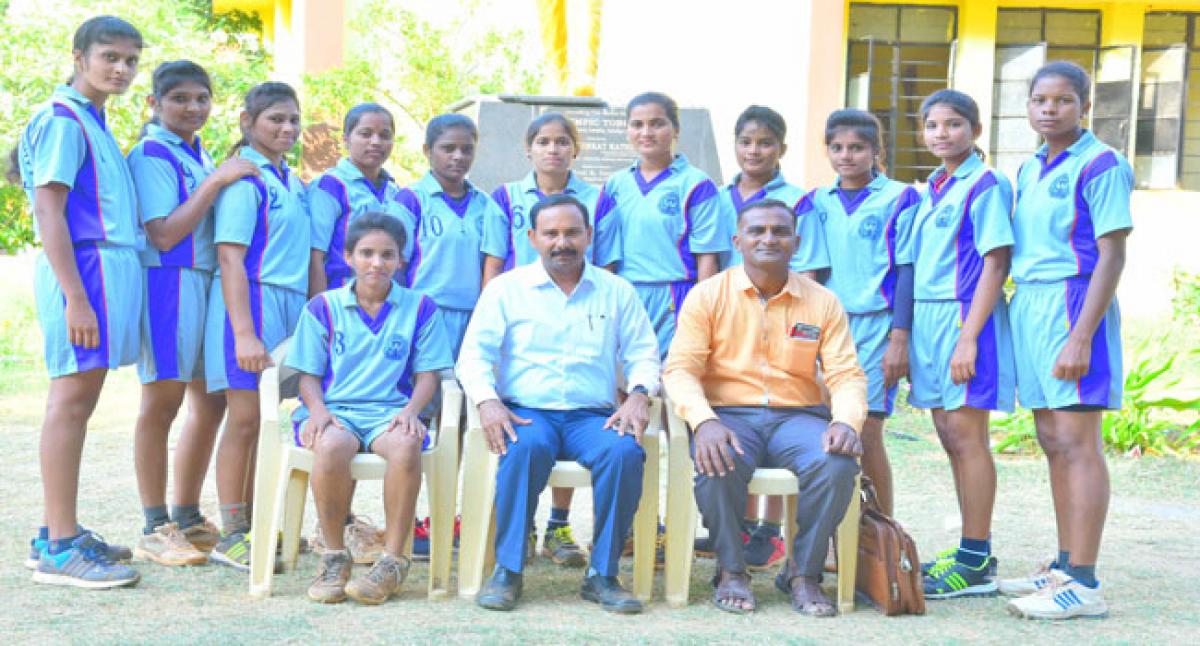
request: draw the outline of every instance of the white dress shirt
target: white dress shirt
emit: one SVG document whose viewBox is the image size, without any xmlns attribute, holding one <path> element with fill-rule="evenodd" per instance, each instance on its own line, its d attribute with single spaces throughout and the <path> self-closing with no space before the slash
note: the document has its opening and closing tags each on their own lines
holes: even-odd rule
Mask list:
<svg viewBox="0 0 1200 646">
<path fill-rule="evenodd" d="M 633 287 L 625 280 L 586 263 L 580 281 L 569 296 L 554 283 L 540 260 L 505 273 L 489 282 L 481 294 L 467 329 L 455 372 L 467 395 L 476 403 L 496 398 L 524 407 L 557 410 L 613 407 L 616 402 L 618 360 L 623 366 L 628 389 L 643 385 L 651 395 L 656 395 L 660 381 L 660 363 L 655 335 L 643 306 Z"/>
</svg>

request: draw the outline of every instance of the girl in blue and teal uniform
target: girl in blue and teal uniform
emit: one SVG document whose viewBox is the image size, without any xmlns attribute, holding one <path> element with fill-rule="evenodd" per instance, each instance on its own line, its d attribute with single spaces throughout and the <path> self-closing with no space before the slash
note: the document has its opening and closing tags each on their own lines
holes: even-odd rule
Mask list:
<svg viewBox="0 0 1200 646">
<path fill-rule="evenodd" d="M 139 373 L 142 383 L 142 403 L 135 431 L 135 465 L 146 524 L 134 555 L 164 565 L 202 564 L 219 537 L 215 527 L 199 513 L 199 498 L 224 410 L 224 398 L 207 393 L 203 367 L 202 341 L 207 304 L 216 263 L 212 208 L 220 190 L 244 177 L 260 175 L 252 162 L 234 157 L 217 168 L 197 135 L 207 120 L 212 106 L 211 82 L 205 70 L 191 61 L 173 61 L 161 65 L 154 71 L 150 101 L 155 116 L 127 158 L 136 188 L 147 244 L 142 253 L 146 296 L 142 311 Z M 175 502 L 169 515 L 165 502 L 169 430 L 187 394 L 188 414 L 175 454 Z"/>
<path fill-rule="evenodd" d="M 399 218 L 403 212 L 396 198 L 400 188 L 383 166 L 391 155 L 395 139 L 394 119 L 390 111 L 377 103 L 363 103 L 352 108 L 344 118 L 342 135 L 348 155 L 312 182 L 308 196 L 312 230 L 309 290 L 311 294 L 343 286 L 353 277 L 353 270 L 344 254 L 344 245 L 348 228 L 352 221 L 366 212 L 381 212 Z M 403 260 L 399 271 L 403 274 Z"/>
<path fill-rule="evenodd" d="M 112 16 L 97 16 L 84 22 L 73 35 L 74 73 L 32 117 L 18 144 L 19 169 L 32 209 L 35 232 L 43 248 L 35 268 L 35 296 L 50 384 L 41 432 L 40 455 L 44 500 L 44 524 L 31 542 L 29 561 L 35 582 L 86 588 L 107 588 L 136 584 L 139 572 L 119 562 L 131 558 L 129 549 L 104 543 L 98 536 L 78 525 L 76 509 L 81 458 L 88 423 L 109 371 L 138 361 L 139 319 L 142 307 L 142 269 L 137 252 L 145 242 L 137 213 L 137 193 L 121 150 L 107 126 L 105 104 L 111 96 L 125 94 L 136 74 L 144 41 L 132 24 Z"/>
<path fill-rule="evenodd" d="M 1126 239 L 1132 228 L 1130 202 L 1134 176 L 1127 159 L 1081 126 L 1090 106 L 1090 78 L 1074 63 L 1053 61 L 1036 72 L 1031 83 L 1028 113 L 1030 124 L 1046 143 L 1018 171 L 1012 275 L 1016 286 L 1011 308 L 1014 342 L 1021 350 L 1017 357 L 1017 380 L 1021 405 L 1033 410 L 1039 443 L 1048 457 L 1058 533 L 1058 555 L 1030 577 L 1001 581 L 1001 593 L 1026 596 L 1010 601 L 1009 611 L 1019 616 L 1048 619 L 1105 616 L 1107 610 L 1095 569 L 1110 493 L 1101 432 L 1104 411 L 1121 408 L 1123 383 L 1120 314 L 1115 294 L 1124 263 Z"/>
<path fill-rule="evenodd" d="M 444 114 L 434 118 L 427 124 L 424 151 L 431 169 L 419 182 L 400 191 L 396 199 L 402 207 L 402 219 L 414 238 L 408 258 L 406 277 L 407 285 L 429 296 L 440 308 L 456 358 L 471 314 L 481 291 L 485 259 L 490 273 L 499 273 L 509 249 L 509 223 L 501 210 L 489 196 L 466 179 L 474 159 L 478 135 L 477 127 L 469 117 L 458 114 Z"/>
<path fill-rule="evenodd" d="M 884 513 L 892 514 L 892 475 L 883 439 L 884 420 L 892 412 L 898 380 L 908 372 L 909 332 L 911 327 L 913 283 L 911 265 L 897 263 L 897 249 L 905 245 L 920 198 L 915 188 L 885 176 L 880 161 L 883 152 L 882 129 L 878 119 L 866 111 L 847 109 L 833 112 L 826 121 L 825 140 L 830 164 L 838 177 L 834 185 L 813 190 L 808 198 L 829 262 L 829 275 L 825 285 L 835 293 L 846 310 L 860 363 L 868 378 L 868 417 L 862 429 L 864 474 L 870 478 Z"/>
<path fill-rule="evenodd" d="M 300 105 L 294 90 L 285 83 L 267 82 L 250 89 L 239 122 L 242 138 L 235 150 L 237 157 L 254 163 L 260 175 L 244 177 L 223 190 L 216 204 L 214 241 L 217 247 L 218 275 L 211 288 L 204 340 L 205 371 L 209 392 L 224 392 L 229 415 L 218 447 L 216 470 L 218 495 L 222 518 L 222 536 L 210 555 L 211 560 L 243 570 L 249 570 L 249 536 L 254 451 L 259 429 L 259 373 L 272 364 L 270 353 L 293 333 L 308 294 L 311 225 L 302 182 L 288 167 L 283 157 L 296 145 L 300 132 Z"/>
<path fill-rule="evenodd" d="M 997 478 L 989 444 L 988 423 L 990 410 L 1012 411 L 1016 393 L 1011 338 L 1002 287 L 1007 275 L 1013 238 L 1011 222 L 1012 192 L 1007 178 L 987 166 L 975 142 L 982 132 L 977 103 L 966 94 L 953 90 L 941 90 L 926 98 L 921 109 L 925 146 L 943 162 L 929 178 L 928 186 L 915 215 L 908 243 L 897 253 L 897 265 L 913 265 L 914 307 L 910 343 L 910 405 L 931 410 L 934 425 L 950 460 L 962 518 L 962 531 L 959 548 L 941 551 L 933 562 L 923 565 L 925 597 L 939 599 L 996 593 L 994 558 L 991 554 L 990 530 Z"/>
<path fill-rule="evenodd" d="M 661 355 L 665 357 L 674 334 L 676 317 L 685 297 L 695 283 L 716 274 L 719 268 L 719 255 L 731 249 L 731 239 L 722 215 L 723 210 L 714 181 L 674 150 L 680 129 L 679 110 L 674 100 L 660 92 L 646 92 L 631 99 L 626 108 L 627 138 L 640 159 L 627 169 L 615 173 L 606 183 L 604 192 L 612 198 L 620 212 L 622 253 L 617 272 L 633 284 L 646 308 L 658 340 Z"/>
</svg>

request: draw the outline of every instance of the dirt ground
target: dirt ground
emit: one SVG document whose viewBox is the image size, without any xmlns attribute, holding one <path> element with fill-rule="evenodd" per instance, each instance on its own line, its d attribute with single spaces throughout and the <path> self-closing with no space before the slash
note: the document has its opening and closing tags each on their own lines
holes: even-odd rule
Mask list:
<svg viewBox="0 0 1200 646">
<path fill-rule="evenodd" d="M 754 579 L 762 610 L 752 617 L 737 617 L 718 612 L 707 602 L 712 561 L 698 560 L 692 582 L 692 605 L 672 611 L 661 600 L 661 580 L 656 582 L 656 600 L 643 616 L 613 617 L 578 599 L 579 571 L 563 571 L 541 560 L 529 570 L 523 605 L 512 614 L 491 613 L 459 600 L 432 602 L 424 599 L 425 565 L 416 565 L 404 596 L 381 607 L 322 606 L 308 602 L 303 593 L 315 569 L 314 556 L 302 557 L 298 572 L 278 576 L 275 596 L 263 602 L 247 597 L 244 575 L 213 566 L 174 570 L 142 563 L 143 581 L 134 589 L 90 593 L 35 585 L 21 566 L 41 506 L 36 448 L 45 383 L 36 375 L 23 387 L 0 393 L 0 442 L 4 447 L 0 497 L 0 584 L 8 593 L 0 612 L 0 628 L 13 642 L 58 641 L 98 643 L 131 642 L 369 641 L 490 643 L 495 642 L 744 642 L 781 643 L 878 641 L 1020 643 L 1029 641 L 1187 643 L 1200 627 L 1195 608 L 1200 606 L 1200 498 L 1200 463 L 1193 460 L 1112 458 L 1113 498 L 1099 573 L 1113 611 L 1109 620 L 1050 624 L 1009 618 L 999 598 L 930 602 L 926 617 L 885 618 L 861 603 L 857 612 L 830 620 L 807 619 L 793 614 L 765 574 Z M 136 413 L 137 383 L 132 370 L 115 374 L 99 405 L 86 448 L 80 504 L 82 522 L 105 533 L 112 541 L 135 542 L 141 521 L 131 463 L 131 428 Z M 907 411 L 894 420 L 888 441 L 897 481 L 897 512 L 926 556 L 957 541 L 957 517 L 949 469 L 924 415 Z M 993 533 L 1002 576 L 1024 573 L 1055 546 L 1045 464 L 1036 458 L 998 458 L 999 490 Z M 363 483 L 355 509 L 381 520 L 378 483 Z M 582 490 L 572 515 L 578 537 L 590 534 L 590 499 Z M 210 514 L 216 508 L 211 479 L 202 502 Z M 544 523 L 549 501 L 544 498 L 537 522 Z M 305 530 L 315 521 L 310 503 Z"/>
</svg>

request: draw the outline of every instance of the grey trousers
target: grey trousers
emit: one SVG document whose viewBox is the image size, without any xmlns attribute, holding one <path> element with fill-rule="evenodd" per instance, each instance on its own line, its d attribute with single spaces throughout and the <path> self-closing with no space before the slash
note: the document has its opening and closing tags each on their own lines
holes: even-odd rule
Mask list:
<svg viewBox="0 0 1200 646">
<path fill-rule="evenodd" d="M 818 576 L 822 571 L 830 538 L 846 512 L 859 466 L 853 457 L 826 453 L 821 446 L 821 439 L 829 421 L 806 409 L 755 407 L 725 407 L 715 409 L 719 420 L 735 433 L 745 453 L 742 457 L 734 453 L 736 470 L 723 476 L 709 477 L 698 473 L 695 477 L 694 495 L 721 569 L 739 573 L 747 571 L 740 532 L 745 513 L 749 482 L 756 468 L 786 468 L 795 474 L 799 482 L 796 519 L 798 524 L 792 551 L 800 575 Z"/>
</svg>

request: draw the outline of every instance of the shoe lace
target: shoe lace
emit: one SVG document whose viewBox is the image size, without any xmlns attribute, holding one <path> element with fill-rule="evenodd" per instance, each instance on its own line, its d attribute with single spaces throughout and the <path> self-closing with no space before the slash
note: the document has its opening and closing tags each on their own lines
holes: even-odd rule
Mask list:
<svg viewBox="0 0 1200 646">
<path fill-rule="evenodd" d="M 76 546 L 85 557 L 89 560 L 102 565 L 107 565 L 112 562 L 109 557 L 107 544 L 95 534 L 91 532 L 86 532 L 83 538 Z"/>
<path fill-rule="evenodd" d="M 170 547 L 178 549 L 193 549 L 183 532 L 178 527 L 175 523 L 168 523 L 159 527 L 158 531 Z"/>
<path fill-rule="evenodd" d="M 553 532 L 553 536 L 559 543 L 561 547 L 568 549 L 579 549 L 573 537 L 572 529 L 569 525 L 556 528 Z"/>
<path fill-rule="evenodd" d="M 396 581 L 400 581 L 404 579 L 409 566 L 406 558 L 402 561 L 400 558 L 390 557 L 377 560 L 370 570 L 367 575 L 367 579 L 373 583 L 382 586 L 388 583 L 388 578 L 393 576 Z"/>
<path fill-rule="evenodd" d="M 322 557 L 317 577 L 320 581 L 336 583 L 340 582 L 342 566 L 349 558 L 344 550 L 340 552 L 328 552 Z"/>
<path fill-rule="evenodd" d="M 943 577 L 950 572 L 958 562 L 953 559 L 946 559 L 938 559 L 929 571 L 929 577 L 936 579 Z"/>
</svg>

